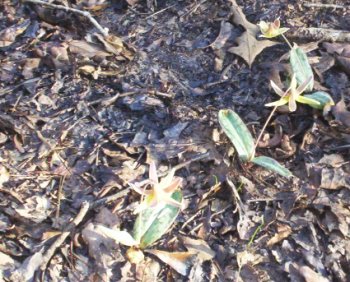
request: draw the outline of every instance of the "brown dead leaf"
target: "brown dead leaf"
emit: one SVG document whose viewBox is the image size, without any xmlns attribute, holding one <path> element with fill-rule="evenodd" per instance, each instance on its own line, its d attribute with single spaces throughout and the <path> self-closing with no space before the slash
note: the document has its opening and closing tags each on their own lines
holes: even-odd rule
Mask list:
<svg viewBox="0 0 350 282">
<path fill-rule="evenodd" d="M 8 171 L 5 166 L 0 165 L 0 187 L 2 187 L 3 183 L 7 182 L 8 180 L 9 182 L 10 176 L 10 175 Z"/>
<path fill-rule="evenodd" d="M 289 236 L 292 232 L 292 230 L 290 226 L 286 225 L 278 225 L 277 228 L 277 233 L 267 242 L 267 246 L 269 246 L 269 247 L 281 241 Z"/>
<path fill-rule="evenodd" d="M 343 69 L 349 76 L 350 74 L 350 56 L 348 57 L 342 56 L 338 56 L 337 58 L 337 62 Z"/>
<path fill-rule="evenodd" d="M 218 36 L 215 40 L 210 46 L 214 49 L 219 49 L 223 48 L 226 42 L 229 38 L 231 36 L 232 30 L 232 25 L 228 22 L 222 21 L 221 24 L 220 31 Z"/>
<path fill-rule="evenodd" d="M 1 132 L 0 133 L 0 145 L 2 145 L 8 141 L 8 139 L 7 135 Z"/>
<path fill-rule="evenodd" d="M 318 196 L 313 202 L 316 208 L 323 210 L 327 207 L 326 211 L 326 215 L 323 224 L 330 232 L 334 229 L 338 229 L 345 237 L 349 237 L 350 219 L 350 211 L 347 205 L 343 203 L 339 203 L 337 199 L 333 199 L 325 192 L 321 192 Z"/>
<path fill-rule="evenodd" d="M 10 27 L 5 29 L 0 32 L 0 48 L 7 47 L 14 43 L 17 36 L 21 34 L 27 29 L 30 24 L 30 20 L 28 19 L 23 21 L 22 21 Z"/>
<path fill-rule="evenodd" d="M 15 261 L 12 257 L 0 251 L 0 281 L 10 281 L 9 278 L 9 277 L 14 270 L 20 265 L 19 262 Z"/>
<path fill-rule="evenodd" d="M 136 281 L 149 282 L 159 281 L 158 275 L 161 270 L 161 267 L 159 262 L 155 260 L 150 258 L 146 258 L 142 263 L 136 265 Z M 121 280 L 124 281 L 128 281 L 126 280 Z"/>
<path fill-rule="evenodd" d="M 329 155 L 325 155 L 320 159 L 318 163 L 330 166 L 334 168 L 338 168 L 342 166 L 343 165 L 345 161 L 343 157 L 339 154 L 331 154 Z"/>
<path fill-rule="evenodd" d="M 331 280 L 329 280 L 313 270 L 309 267 L 304 265 L 305 266 L 299 266 L 294 263 L 293 262 L 293 266 L 297 271 L 298 269 L 299 274 L 302 275 L 306 282 L 328 282 Z"/>
<path fill-rule="evenodd" d="M 333 106 L 331 110 L 333 114 L 337 121 L 341 122 L 340 123 L 348 128 L 350 128 L 350 113 L 347 109 L 344 99 L 343 98 L 334 106 Z"/>
<path fill-rule="evenodd" d="M 327 51 L 329 53 L 335 55 L 337 64 L 344 69 L 345 72 L 350 75 L 350 45 L 347 43 L 331 43 L 325 42 L 324 44 L 323 42 L 323 46 Z"/>
<path fill-rule="evenodd" d="M 32 222 L 39 223 L 43 221 L 48 217 L 51 212 L 50 201 L 49 199 L 43 196 L 34 196 L 29 198 L 28 198 L 23 206 L 17 208 L 16 211 L 21 217 L 31 220 Z"/>
<path fill-rule="evenodd" d="M 102 36 L 101 34 L 95 33 L 94 35 L 102 42 L 105 47 L 105 49 L 109 52 L 114 54 L 118 60 L 123 61 L 126 59 L 131 61 L 133 57 L 133 53 L 129 50 L 120 37 L 114 35 L 110 35 L 106 37 Z"/>
<path fill-rule="evenodd" d="M 90 65 L 86 65 L 79 67 L 77 71 L 79 73 L 81 73 L 87 75 L 91 75 L 95 80 L 98 79 L 99 75 L 99 68 L 95 68 L 94 66 Z"/>
<path fill-rule="evenodd" d="M 237 253 L 237 262 L 240 269 L 245 265 L 248 264 L 253 266 L 263 262 L 264 258 L 264 257 L 258 254 L 245 250 L 245 251 Z"/>
<path fill-rule="evenodd" d="M 22 76 L 23 75 L 25 79 L 29 79 L 34 77 L 33 71 L 38 68 L 41 60 L 40 58 L 27 58 L 25 61 L 22 72 Z"/>
<path fill-rule="evenodd" d="M 83 57 L 91 58 L 96 57 L 104 58 L 111 55 L 111 54 L 102 50 L 98 45 L 86 42 L 87 41 L 77 40 L 73 40 L 69 42 L 69 48 L 71 52 L 71 53 L 80 55 Z"/>
<path fill-rule="evenodd" d="M 127 250 L 126 255 L 129 261 L 134 264 L 139 264 L 143 262 L 144 260 L 144 256 L 143 252 L 139 249 L 132 247 Z"/>
<path fill-rule="evenodd" d="M 189 251 L 187 252 L 169 252 L 157 250 L 145 250 L 145 252 L 153 254 L 165 263 L 172 267 L 172 268 L 180 274 L 185 276 L 189 273 L 189 269 L 192 264 L 193 260 L 196 256 L 196 252 Z"/>
<path fill-rule="evenodd" d="M 326 189 L 334 190 L 339 189 L 343 187 L 347 187 L 350 188 L 350 181 L 348 175 L 341 169 L 331 169 L 323 168 L 321 174 L 321 183 L 320 187 Z"/>
<path fill-rule="evenodd" d="M 328 53 L 333 54 L 341 55 L 343 56 L 350 57 L 350 45 L 347 43 L 333 43 L 325 42 L 321 45 L 327 50 Z"/>
<path fill-rule="evenodd" d="M 109 228 L 99 224 L 94 225 L 94 231 L 100 235 L 115 241 L 115 242 L 128 246 L 133 246 L 138 245 L 138 243 L 132 236 L 132 235 L 127 232 L 122 230 Z"/>
<path fill-rule="evenodd" d="M 216 254 L 215 253 L 204 240 L 198 239 L 193 239 L 189 237 L 182 236 L 180 237 L 187 250 L 191 252 L 196 252 L 198 253 L 198 257 L 201 261 L 205 261 L 210 260 L 214 258 Z"/>
<path fill-rule="evenodd" d="M 44 241 L 50 239 L 59 235 L 63 233 L 61 231 L 57 231 L 53 230 L 55 231 L 47 231 L 42 234 L 41 240 Z"/>
<path fill-rule="evenodd" d="M 11 61 L 5 62 L 7 61 L 3 61 L 0 65 L 0 81 L 3 82 L 9 82 L 13 80 L 16 75 L 18 67 L 18 63 Z"/>
<path fill-rule="evenodd" d="M 126 1 L 129 5 L 133 6 L 139 2 L 139 0 L 126 0 Z"/>
<path fill-rule="evenodd" d="M 241 8 L 237 4 L 235 0 L 230 0 L 232 4 L 232 13 L 234 17 L 233 20 L 235 24 L 243 26 L 247 30 L 243 34 L 236 39 L 238 46 L 229 48 L 228 51 L 237 55 L 244 59 L 248 64 L 250 68 L 257 55 L 261 53 L 265 48 L 273 46 L 279 43 L 268 40 L 257 40 L 256 37 L 260 30 L 258 26 L 248 21 L 245 16 Z"/>
<path fill-rule="evenodd" d="M 98 11 L 103 9 L 107 7 L 108 5 L 107 1 L 105 0 L 79 0 L 75 3 L 77 3 L 78 7 L 87 10 L 94 11 Z"/>
<path fill-rule="evenodd" d="M 42 263 L 43 261 L 43 247 L 42 249 L 31 256 L 25 259 L 21 266 L 14 271 L 11 276 L 11 281 L 33 281 L 32 279 L 34 278 L 34 274 L 38 269 Z"/>
<path fill-rule="evenodd" d="M 89 256 L 94 259 L 95 268 L 96 273 L 95 274 L 103 278 L 93 281 L 112 281 L 111 278 L 112 275 L 110 267 L 116 260 L 120 259 L 120 251 L 118 247 L 117 241 L 126 234 L 125 232 L 118 233 L 118 230 L 105 227 L 101 225 L 89 222 L 82 231 L 82 237 L 88 246 Z M 127 235 L 128 239 L 132 239 L 131 235 Z"/>
</svg>

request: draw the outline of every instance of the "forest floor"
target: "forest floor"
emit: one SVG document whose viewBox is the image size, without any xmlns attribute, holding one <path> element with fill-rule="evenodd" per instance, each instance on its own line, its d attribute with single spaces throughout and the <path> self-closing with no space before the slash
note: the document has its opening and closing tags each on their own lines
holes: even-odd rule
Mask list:
<svg viewBox="0 0 350 282">
<path fill-rule="evenodd" d="M 350 114 L 346 106 L 350 104 L 350 4 L 345 1 L 326 1 L 328 6 L 315 1 L 237 0 L 238 10 L 234 0 L 156 0 L 57 0 L 50 3 L 89 12 L 104 30 L 97 29 L 86 16 L 59 8 L 17 0 L 1 0 L 0 8 L 0 281 L 315 281 L 350 281 Z M 263 168 L 240 162 L 232 144 L 220 128 L 217 115 L 220 109 L 231 109 L 240 115 L 256 139 L 272 109 L 263 106 L 279 97 L 271 90 L 270 79 L 286 89 L 289 77 L 288 46 L 281 38 L 271 39 L 277 43 L 255 52 L 250 45 L 237 41 L 247 28 L 247 21 L 236 19 L 244 14 L 252 24 L 280 18 L 282 26 L 291 29 L 284 35 L 305 50 L 315 75 L 315 90 L 328 92 L 336 104 L 323 112 L 299 103 L 295 113 L 281 108 L 275 112 L 256 153 L 272 157 L 289 169 L 295 177 L 287 179 Z M 130 187 L 130 183 L 146 180 L 151 162 L 155 163 L 160 175 L 175 167 L 177 176 L 182 178 L 183 207 L 170 229 L 157 241 L 139 254 L 141 259 L 130 259 L 128 248 L 93 228 L 102 225 L 114 230 L 132 231 L 136 216 L 134 212 L 141 196 Z M 302 28 L 343 31 L 346 40 L 330 40 L 323 34 L 301 33 Z"/>
</svg>

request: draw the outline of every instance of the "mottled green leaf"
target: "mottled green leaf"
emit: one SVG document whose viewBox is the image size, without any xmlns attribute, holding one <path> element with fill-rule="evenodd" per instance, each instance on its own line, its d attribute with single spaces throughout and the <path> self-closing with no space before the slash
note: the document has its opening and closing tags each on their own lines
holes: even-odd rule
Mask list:
<svg viewBox="0 0 350 282">
<path fill-rule="evenodd" d="M 141 211 L 138 215 L 134 224 L 133 233 L 133 237 L 136 241 L 140 242 L 142 237 L 147 231 L 154 222 L 157 217 L 161 211 L 164 207 L 164 205 L 159 205 L 155 207 L 149 207 Z"/>
<path fill-rule="evenodd" d="M 322 110 L 326 105 L 330 105 L 331 106 L 335 104 L 332 98 L 328 93 L 322 91 L 318 91 L 311 94 L 303 95 L 303 97 L 315 101 L 314 103 L 309 102 L 311 103 L 306 102 L 305 104 L 307 104 L 312 107 L 318 109 Z"/>
<path fill-rule="evenodd" d="M 275 160 L 272 158 L 264 156 L 258 156 L 260 157 L 255 157 L 252 161 L 252 162 L 265 168 L 269 170 L 271 170 L 285 177 L 289 177 L 293 176 L 291 172 L 290 171 Z"/>
<path fill-rule="evenodd" d="M 158 212 L 157 216 L 142 237 L 140 241 L 140 248 L 144 248 L 152 244 L 159 239 L 162 235 L 166 233 L 175 220 L 181 209 L 172 205 L 167 204 Z M 172 194 L 172 198 L 180 203 L 182 200 L 182 195 L 181 191 L 176 191 Z"/>
<path fill-rule="evenodd" d="M 312 69 L 308 61 L 307 55 L 306 55 L 302 49 L 295 44 L 291 51 L 290 52 L 290 62 L 293 72 L 296 76 L 297 81 L 299 86 L 300 85 L 311 77 L 313 77 L 311 81 L 308 85 L 306 89 L 306 91 L 312 91 L 314 82 Z"/>
<path fill-rule="evenodd" d="M 219 122 L 224 131 L 233 144 L 241 160 L 245 161 L 249 160 L 253 157 L 254 153 L 254 141 L 252 136 L 250 132 L 247 127 L 238 115 L 232 110 L 227 109 L 225 110 L 219 110 Z"/>
</svg>

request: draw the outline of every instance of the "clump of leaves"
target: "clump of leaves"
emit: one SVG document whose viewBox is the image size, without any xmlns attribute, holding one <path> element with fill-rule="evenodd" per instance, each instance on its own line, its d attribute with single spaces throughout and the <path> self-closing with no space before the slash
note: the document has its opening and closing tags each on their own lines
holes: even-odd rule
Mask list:
<svg viewBox="0 0 350 282">
<path fill-rule="evenodd" d="M 306 104 L 316 109 L 321 109 L 334 105 L 334 102 L 330 95 L 325 92 L 320 92 L 320 91 L 309 94 L 303 96 L 304 91 L 309 92 L 313 91 L 314 79 L 313 71 L 308 61 L 307 54 L 295 43 L 293 47 L 284 35 L 288 28 L 281 28 L 279 19 L 276 19 L 273 23 L 261 21 L 258 25 L 262 34 L 261 37 L 273 38 L 281 35 L 289 46 L 291 48 L 290 53 L 290 63 L 293 73 L 291 80 L 290 87 L 284 92 L 271 80 L 271 85 L 275 92 L 282 98 L 278 101 L 266 104 L 266 106 L 273 106 L 277 107 L 286 104 L 291 112 L 295 111 L 297 107 L 296 102 Z"/>
<path fill-rule="evenodd" d="M 246 162 L 252 162 L 265 168 L 273 171 L 285 177 L 291 177 L 292 173 L 286 168 L 280 164 L 274 159 L 266 156 L 261 156 L 255 157 L 255 149 L 254 140 L 249 130 L 237 113 L 229 109 L 219 110 L 219 122 L 224 131 L 229 138 L 236 149 L 237 152 L 241 161 Z"/>
<path fill-rule="evenodd" d="M 182 193 L 180 189 L 181 182 L 182 179 L 174 176 L 176 170 L 172 170 L 163 178 L 159 182 L 155 164 L 151 162 L 149 173 L 149 178 L 146 182 L 130 184 L 130 185 L 134 190 L 143 195 L 140 204 L 136 210 L 138 215 L 135 221 L 132 234 L 126 231 L 117 230 L 113 230 L 103 226 L 99 226 L 100 231 L 118 242 L 125 245 L 143 249 L 154 243 L 166 233 L 177 217 L 182 207 Z M 146 188 L 150 185 L 150 189 Z M 147 186 L 144 188 L 141 186 Z M 135 252 L 129 252 L 132 254 Z"/>
</svg>

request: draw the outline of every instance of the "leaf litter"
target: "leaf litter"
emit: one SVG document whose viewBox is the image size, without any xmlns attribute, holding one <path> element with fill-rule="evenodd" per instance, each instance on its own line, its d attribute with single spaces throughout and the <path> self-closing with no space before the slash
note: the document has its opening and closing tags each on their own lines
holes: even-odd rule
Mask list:
<svg viewBox="0 0 350 282">
<path fill-rule="evenodd" d="M 296 281 L 349 281 L 349 208 L 350 203 L 349 154 L 349 84 L 348 43 L 310 42 L 309 48 L 296 38 L 295 42 L 307 53 L 315 73 L 315 89 L 329 92 L 336 103 L 323 113 L 300 106 L 291 117 L 280 111 L 266 131 L 264 142 L 257 150 L 262 154 L 272 156 L 289 168 L 298 178 L 284 179 L 255 166 L 239 162 L 232 146 L 219 129 L 216 112 L 224 108 L 234 109 L 247 123 L 250 132 L 255 138 L 268 114 L 264 106 L 272 95 L 267 81 L 272 78 L 281 88 L 288 72 L 284 47 L 276 41 L 260 40 L 257 21 L 273 21 L 279 14 L 281 23 L 288 27 L 320 24 L 346 29 L 344 15 L 337 9 L 329 11 L 329 17 L 323 17 L 322 10 L 304 10 L 288 5 L 272 5 L 263 1 L 169 1 L 110 1 L 62 1 L 58 3 L 80 10 L 87 9 L 102 26 L 109 29 L 108 35 L 102 33 L 85 18 L 69 12 L 21 2 L 5 0 L 0 5 L 0 107 L 0 195 L 0 280 L 9 281 L 103 281 L 187 279 L 195 281 L 283 281 L 289 278 Z M 142 196 L 131 189 L 128 184 L 145 181 L 149 165 L 156 162 L 161 178 L 175 167 L 177 177 L 182 178 L 183 207 L 168 230 L 144 250 L 139 249 L 131 234 L 136 217 L 134 213 Z"/>
</svg>

